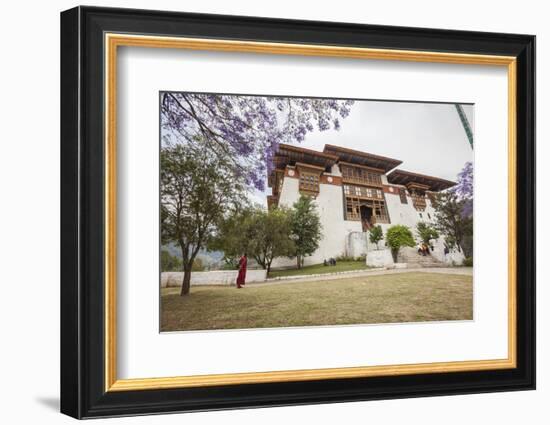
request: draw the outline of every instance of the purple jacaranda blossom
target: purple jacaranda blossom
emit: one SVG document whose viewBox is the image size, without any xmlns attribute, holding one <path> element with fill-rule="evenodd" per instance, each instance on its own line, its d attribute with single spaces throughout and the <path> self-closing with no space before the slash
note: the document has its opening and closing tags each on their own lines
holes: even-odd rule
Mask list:
<svg viewBox="0 0 550 425">
<path fill-rule="evenodd" d="M 462 213 L 464 217 L 471 217 L 473 213 L 474 188 L 473 183 L 473 162 L 466 162 L 462 170 L 457 176 L 457 183 L 451 190 L 457 197 L 460 200 L 464 201 L 464 205 Z"/>
<path fill-rule="evenodd" d="M 266 174 L 271 171 L 273 157 L 280 143 L 299 143 L 304 141 L 308 133 L 317 129 L 321 131 L 332 129 L 338 130 L 341 125 L 339 118 L 347 118 L 354 102 L 350 100 L 229 95 L 165 92 L 161 94 L 161 125 L 163 146 L 171 143 L 204 144 L 198 148 L 208 149 L 213 155 L 219 155 L 229 158 L 234 170 L 233 175 L 241 177 L 248 184 L 260 190 L 265 190 Z"/>
</svg>

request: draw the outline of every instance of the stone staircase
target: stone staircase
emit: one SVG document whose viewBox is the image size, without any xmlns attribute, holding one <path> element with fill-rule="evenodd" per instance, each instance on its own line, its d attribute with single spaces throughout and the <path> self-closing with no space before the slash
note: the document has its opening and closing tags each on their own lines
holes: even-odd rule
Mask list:
<svg viewBox="0 0 550 425">
<path fill-rule="evenodd" d="M 418 267 L 445 267 L 446 265 L 442 262 L 430 255 L 423 256 L 418 253 L 416 248 L 407 247 L 403 247 L 399 249 L 398 258 L 398 263 L 407 263 L 407 267 L 411 268 Z"/>
</svg>

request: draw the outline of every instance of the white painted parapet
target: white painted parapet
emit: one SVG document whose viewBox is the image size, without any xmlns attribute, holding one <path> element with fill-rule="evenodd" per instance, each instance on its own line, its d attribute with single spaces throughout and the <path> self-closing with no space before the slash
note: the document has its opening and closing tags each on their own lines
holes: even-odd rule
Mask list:
<svg viewBox="0 0 550 425">
<path fill-rule="evenodd" d="M 238 270 L 222 270 L 218 271 L 191 272 L 191 286 L 204 285 L 224 285 L 228 286 L 235 285 L 238 273 Z M 181 286 L 184 273 L 182 272 L 161 272 L 161 287 L 176 287 Z M 246 278 L 246 282 L 264 282 L 267 278 L 267 271 L 262 269 L 258 270 L 247 270 Z"/>
<path fill-rule="evenodd" d="M 322 227 L 322 235 L 318 248 L 313 255 L 304 258 L 304 265 L 322 264 L 324 260 L 346 255 L 346 235 L 352 232 L 361 232 L 362 226 L 360 221 L 344 221 L 344 210 L 342 186 L 332 183 L 320 183 L 319 192 L 315 198 L 315 203 Z M 299 180 L 294 173 L 293 168 L 289 166 L 280 191 L 279 205 L 291 208 L 300 197 Z M 272 268 L 280 268 L 293 267 L 296 263 L 296 259 L 290 259 L 286 257 L 278 257 L 273 260 Z M 324 173 L 324 176 L 336 179 L 341 175 L 336 164 L 332 174 Z M 361 256 L 360 252 L 352 256 Z"/>
<path fill-rule="evenodd" d="M 446 255 L 445 252 L 445 246 L 444 239 L 441 237 L 436 240 L 432 240 L 430 241 L 434 249 L 431 254 L 434 257 L 440 261 L 452 266 L 462 265 L 465 258 L 464 254 L 456 248 L 450 249 Z"/>
<path fill-rule="evenodd" d="M 383 249 L 377 250 L 369 251 L 366 256 L 366 265 L 373 267 L 384 267 L 393 266 L 394 264 L 393 258 L 390 249 Z"/>
</svg>

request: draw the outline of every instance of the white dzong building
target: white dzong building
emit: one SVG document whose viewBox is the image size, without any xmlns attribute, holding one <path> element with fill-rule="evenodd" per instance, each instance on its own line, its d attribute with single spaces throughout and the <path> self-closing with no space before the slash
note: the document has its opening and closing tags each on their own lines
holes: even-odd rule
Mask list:
<svg viewBox="0 0 550 425">
<path fill-rule="evenodd" d="M 303 193 L 314 197 L 322 226 L 322 239 L 316 252 L 305 258 L 305 265 L 322 263 L 326 259 L 342 256 L 362 256 L 375 247 L 369 246 L 367 232 L 372 225 L 380 225 L 385 232 L 390 225 L 400 224 L 408 226 L 416 237 L 415 227 L 419 221 L 434 224 L 435 212 L 432 206 L 433 194 L 454 186 L 455 182 L 439 178 L 397 169 L 403 161 L 332 145 L 325 145 L 322 152 L 281 143 L 274 158 L 273 169 L 268 178 L 268 185 L 272 190 L 272 195 L 268 197 L 268 208 L 279 206 L 291 207 Z M 434 255 L 443 259 L 443 238 L 438 238 Z M 274 262 L 274 267 L 290 265 L 290 260 L 280 258 Z"/>
</svg>

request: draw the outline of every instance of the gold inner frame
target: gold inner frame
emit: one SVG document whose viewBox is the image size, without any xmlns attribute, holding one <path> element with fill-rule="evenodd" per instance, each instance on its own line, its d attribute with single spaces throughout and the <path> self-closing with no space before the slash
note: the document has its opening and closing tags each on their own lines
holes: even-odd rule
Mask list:
<svg viewBox="0 0 550 425">
<path fill-rule="evenodd" d="M 516 58 L 512 56 L 501 56 L 364 48 L 226 40 L 169 37 L 105 33 L 105 55 L 105 230 L 105 391 L 121 391 L 278 382 L 363 377 L 491 370 L 515 368 L 517 363 L 516 352 L 516 239 Z M 508 77 L 508 298 L 508 355 L 506 359 L 462 361 L 316 369 L 163 377 L 118 379 L 116 369 L 117 356 L 116 293 L 116 185 L 116 152 L 117 48 L 121 46 L 238 52 L 333 57 L 420 62 L 502 66 L 507 67 Z"/>
</svg>

